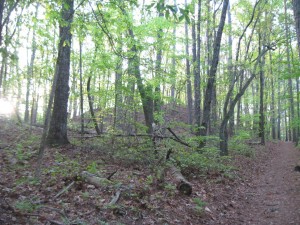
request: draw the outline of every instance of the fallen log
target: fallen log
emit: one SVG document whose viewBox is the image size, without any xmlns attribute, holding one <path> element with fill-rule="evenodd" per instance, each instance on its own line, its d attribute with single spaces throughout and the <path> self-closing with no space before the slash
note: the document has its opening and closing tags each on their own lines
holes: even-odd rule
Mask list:
<svg viewBox="0 0 300 225">
<path fill-rule="evenodd" d="M 97 176 L 94 174 L 90 173 L 86 171 L 83 171 L 81 174 L 81 178 L 86 182 L 95 186 L 96 187 L 101 188 L 99 187 L 104 187 L 112 183 L 111 181 L 106 178 L 102 178 Z"/>
<path fill-rule="evenodd" d="M 182 174 L 179 169 L 177 169 L 173 164 L 170 168 L 170 171 L 171 175 L 174 179 L 176 183 L 176 187 L 179 192 L 186 195 L 191 195 L 192 191 L 192 184 L 188 181 L 186 180 Z"/>
</svg>

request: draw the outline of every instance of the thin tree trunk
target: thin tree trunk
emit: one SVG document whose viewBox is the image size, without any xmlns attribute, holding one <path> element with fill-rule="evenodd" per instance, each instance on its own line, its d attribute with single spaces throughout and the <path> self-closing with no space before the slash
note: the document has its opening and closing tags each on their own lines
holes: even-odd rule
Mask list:
<svg viewBox="0 0 300 225">
<path fill-rule="evenodd" d="M 270 105 L 271 111 L 271 117 L 272 135 L 272 139 L 276 139 L 276 125 L 275 108 L 275 98 L 274 81 L 274 77 L 272 65 L 273 65 L 272 60 L 272 55 L 269 51 L 270 68 L 271 82 L 271 107 Z"/>
<path fill-rule="evenodd" d="M 83 103 L 83 87 L 82 70 L 82 43 L 83 45 L 82 41 L 79 41 L 79 68 L 80 84 L 80 107 L 81 123 L 81 134 L 82 138 L 84 134 L 84 120 Z"/>
<path fill-rule="evenodd" d="M 193 37 L 193 44 L 194 72 L 194 85 L 195 107 L 194 111 L 195 113 L 196 135 L 200 135 L 201 117 L 201 92 L 200 85 L 201 87 L 200 72 L 200 60 L 201 54 L 200 56 L 201 50 L 201 39 L 200 35 L 201 29 L 200 22 L 201 24 L 201 0 L 198 0 L 198 16 L 196 25 L 194 21 L 193 26 L 193 30 L 195 30 L 195 26 L 197 25 L 197 32 L 192 32 L 194 33 L 198 33 L 196 35 L 194 34 Z"/>
<path fill-rule="evenodd" d="M 92 119 L 94 124 L 94 128 L 95 128 L 97 134 L 100 135 L 101 133 L 101 132 L 99 128 L 97 120 L 95 116 L 93 105 L 93 100 L 91 94 L 90 88 L 91 76 L 89 76 L 87 83 L 87 89 L 88 99 L 90 111 Z"/>
<path fill-rule="evenodd" d="M 230 83 L 234 82 L 235 76 L 234 78 L 232 63 L 232 50 L 233 46 L 232 31 L 232 24 L 231 13 L 230 2 L 228 5 L 228 23 L 229 27 L 228 42 L 229 48 L 228 53 L 229 51 L 228 58 L 228 72 L 230 80 Z M 234 134 L 234 111 L 233 114 L 229 121 L 229 124 L 228 135 L 231 136 Z M 232 100 L 232 92 L 230 95 L 230 103 L 228 104 L 231 104 Z"/>
<path fill-rule="evenodd" d="M 186 62 L 186 86 L 187 94 L 188 110 L 187 108 L 188 114 L 188 124 L 192 125 L 193 121 L 193 102 L 192 95 L 191 76 L 190 62 L 189 55 L 189 39 L 188 28 L 188 24 L 186 20 L 185 22 L 185 44 Z M 187 1 L 185 0 L 185 5 L 187 5 Z"/>
<path fill-rule="evenodd" d="M 264 106 L 264 91 L 265 81 L 263 68 L 264 66 L 264 58 L 263 56 L 259 62 L 260 66 L 260 98 L 259 113 L 260 117 L 259 118 L 259 136 L 261 139 L 261 144 L 264 145 L 265 145 L 265 125 Z M 265 41 L 261 40 L 261 36 L 259 34 L 259 54 L 261 54 L 261 49 L 263 48 L 264 42 Z"/>
<path fill-rule="evenodd" d="M 123 61 L 121 57 L 118 56 L 116 64 L 115 73 L 115 97 L 114 116 L 114 129 L 118 128 L 122 128 L 119 126 L 121 125 L 122 117 L 122 65 Z M 121 52 L 122 50 L 122 45 L 120 42 L 118 49 L 120 49 L 117 51 Z"/>
<path fill-rule="evenodd" d="M 211 110 L 211 104 L 213 96 L 213 88 L 215 84 L 216 76 L 217 69 L 219 61 L 219 56 L 221 40 L 225 23 L 226 18 L 226 14 L 228 6 L 229 0 L 224 0 L 223 5 L 220 21 L 216 37 L 214 43 L 213 53 L 212 64 L 211 64 L 209 76 L 206 89 L 204 103 L 203 115 L 202 126 L 200 131 L 200 135 L 204 137 L 207 135 L 208 126 L 209 120 L 210 122 Z M 200 141 L 199 146 L 200 148 L 205 146 L 206 142 L 205 137 L 204 139 Z"/>
<path fill-rule="evenodd" d="M 156 44 L 157 49 L 155 65 L 155 78 L 156 80 L 154 100 L 154 111 L 158 116 L 161 112 L 162 101 L 161 96 L 161 90 L 162 72 L 161 63 L 162 65 L 162 49 L 163 33 L 163 29 L 161 28 L 159 28 L 157 32 L 157 46 Z M 161 9 L 160 8 L 159 17 L 163 17 L 164 15 Z M 163 0 L 159 3 L 165 5 L 164 0 Z M 160 121 L 156 119 L 155 122 L 155 123 L 159 123 Z"/>
<path fill-rule="evenodd" d="M 36 24 L 35 24 L 32 29 L 32 46 L 31 44 L 32 49 L 30 61 L 30 64 L 28 68 L 27 77 L 27 83 L 26 96 L 26 100 L 25 113 L 24 120 L 27 124 L 29 121 L 29 101 L 31 84 L 31 80 L 33 77 L 33 70 L 36 53 L 37 48 L 36 41 Z M 35 9 L 35 18 L 37 18 L 37 17 L 39 5 L 38 2 Z"/>
<path fill-rule="evenodd" d="M 293 124 L 293 122 L 295 118 L 294 101 L 293 92 L 293 82 L 291 78 L 292 77 L 289 77 L 288 82 L 289 101 L 290 107 L 290 114 L 289 122 L 291 131 L 292 141 L 296 143 L 297 141 L 297 132 L 296 128 Z M 290 40 L 290 31 L 288 27 L 287 20 L 287 5 L 286 7 L 287 0 L 284 0 L 285 16 L 285 30 L 286 46 L 287 60 L 288 70 L 289 74 L 292 74 L 291 68 L 290 49 L 290 44 L 289 46 Z"/>
<path fill-rule="evenodd" d="M 173 51 L 172 63 L 171 72 L 171 99 L 172 103 L 175 103 L 175 97 L 176 79 L 176 24 L 174 21 L 173 30 L 173 35 L 174 43 L 172 51 Z M 176 6 L 176 0 L 174 0 L 174 6 Z"/>
</svg>

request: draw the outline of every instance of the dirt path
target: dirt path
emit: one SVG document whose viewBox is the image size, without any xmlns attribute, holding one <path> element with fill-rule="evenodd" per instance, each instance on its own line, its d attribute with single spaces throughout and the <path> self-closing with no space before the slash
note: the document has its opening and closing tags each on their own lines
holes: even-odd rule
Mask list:
<svg viewBox="0 0 300 225">
<path fill-rule="evenodd" d="M 253 181 L 252 187 L 248 187 L 245 192 L 243 209 L 240 209 L 240 215 L 238 224 L 277 225 L 300 225 L 300 172 L 293 171 L 295 166 L 300 163 L 300 151 L 295 148 L 291 142 L 280 142 L 276 144 L 270 143 L 266 146 L 271 149 L 271 159 L 267 161 L 262 170 L 258 175 L 256 180 Z"/>
</svg>

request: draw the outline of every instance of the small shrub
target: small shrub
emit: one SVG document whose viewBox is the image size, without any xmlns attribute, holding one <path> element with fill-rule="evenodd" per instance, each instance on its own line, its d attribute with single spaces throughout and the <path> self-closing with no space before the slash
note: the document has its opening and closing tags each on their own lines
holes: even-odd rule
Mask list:
<svg viewBox="0 0 300 225">
<path fill-rule="evenodd" d="M 25 213 L 30 213 L 34 211 L 36 208 L 37 210 L 37 206 L 29 201 L 27 200 L 22 200 L 15 203 L 15 208 Z"/>
<path fill-rule="evenodd" d="M 206 206 L 206 202 L 203 201 L 199 198 L 194 198 L 193 201 L 195 204 L 195 208 L 196 212 L 200 213 L 201 215 L 204 211 L 204 207 Z"/>
</svg>

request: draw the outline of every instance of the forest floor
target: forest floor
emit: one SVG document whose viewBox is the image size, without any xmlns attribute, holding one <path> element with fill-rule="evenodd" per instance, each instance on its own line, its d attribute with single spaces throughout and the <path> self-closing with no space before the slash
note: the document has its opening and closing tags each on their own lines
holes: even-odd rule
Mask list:
<svg viewBox="0 0 300 225">
<path fill-rule="evenodd" d="M 174 224 L 241 225 L 248 224 L 259 225 L 276 224 L 281 225 L 300 224 L 300 172 L 295 171 L 295 166 L 300 164 L 300 152 L 291 142 L 268 142 L 266 146 L 254 145 L 255 154 L 252 158 L 235 154 L 230 162 L 235 169 L 225 176 L 221 173 L 209 173 L 204 176 L 186 176 L 193 186 L 193 193 L 189 196 L 181 195 L 172 184 L 172 178 L 167 176 L 164 180 L 168 183 L 162 188 L 156 185 L 152 175 L 153 171 L 143 167 L 130 164 L 126 165 L 97 149 L 79 146 L 74 144 L 61 148 L 46 149 L 41 180 L 34 179 L 34 170 L 36 166 L 37 152 L 42 129 L 35 127 L 31 128 L 18 125 L 13 121 L 0 117 L 0 225 L 19 225 L 24 224 L 33 225 L 46 224 L 50 225 L 79 224 L 93 225 L 100 224 Z M 82 181 L 75 176 L 83 170 L 87 170 L 106 178 L 112 174 L 111 180 L 99 187 Z M 69 186 L 68 192 L 60 192 Z M 110 204 L 112 200 L 116 200 L 116 204 Z"/>
</svg>

